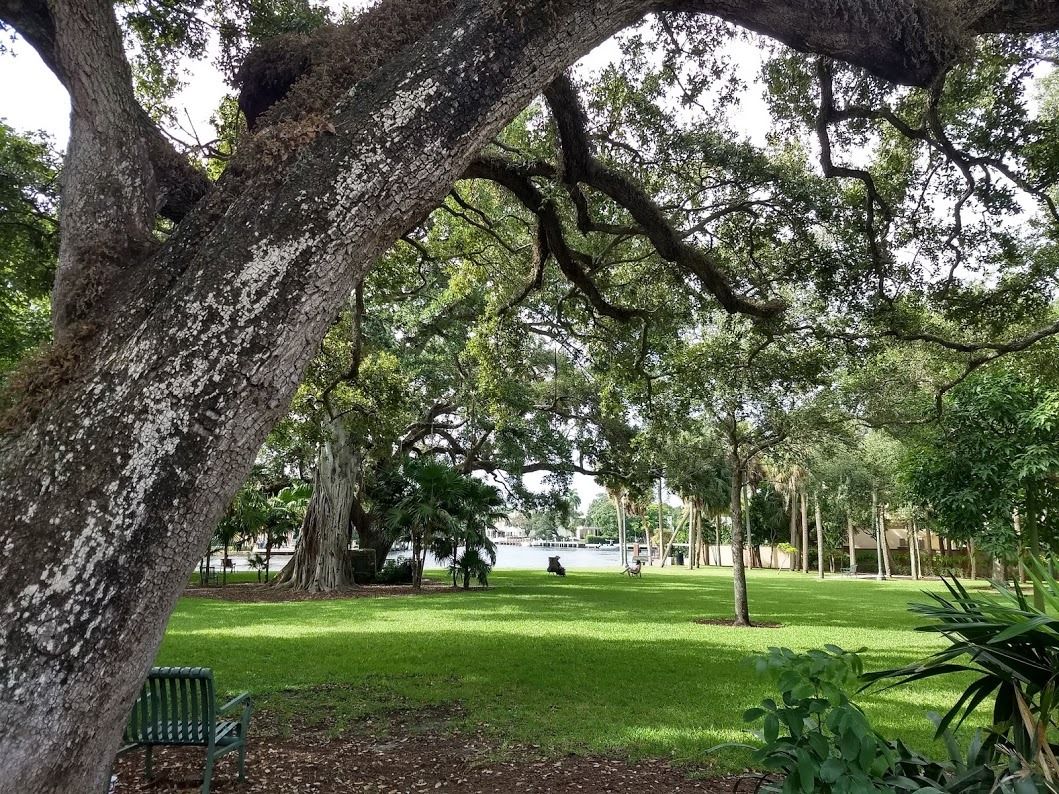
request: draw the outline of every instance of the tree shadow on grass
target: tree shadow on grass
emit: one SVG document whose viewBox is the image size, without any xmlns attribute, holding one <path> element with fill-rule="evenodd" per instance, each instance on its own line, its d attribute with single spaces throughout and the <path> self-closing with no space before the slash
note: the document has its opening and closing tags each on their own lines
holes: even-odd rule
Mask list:
<svg viewBox="0 0 1059 794">
<path fill-rule="evenodd" d="M 158 663 L 214 667 L 218 685 L 228 691 L 251 690 L 258 704 L 281 720 L 320 718 L 337 726 L 354 726 L 400 702 L 402 709 L 460 702 L 466 727 L 482 727 L 502 740 L 538 744 L 551 751 L 583 750 L 706 761 L 706 749 L 721 743 L 749 738 L 743 730 L 742 711 L 775 692 L 769 683 L 755 676 L 746 659 L 774 639 L 756 632 L 758 648 L 745 645 L 750 632 L 717 627 L 689 636 L 640 638 L 612 626 L 612 634 L 600 637 L 574 631 L 542 636 L 533 632 L 533 622 L 555 622 L 562 616 L 503 612 L 492 622 L 461 614 L 445 624 L 431 618 L 444 613 L 432 599 L 418 626 L 408 626 L 412 610 L 406 599 L 372 603 L 375 608 L 353 614 L 339 602 L 304 602 L 296 604 L 197 604 L 193 615 L 179 615 L 165 641 Z M 922 713 L 951 703 L 959 687 L 921 686 L 913 702 L 896 694 L 867 697 L 867 710 L 882 730 L 897 730 L 913 747 L 929 745 L 931 728 Z M 886 654 L 893 664 L 919 657 L 922 649 L 887 648 Z M 727 770 L 746 762 L 745 755 L 726 755 L 721 763 Z M 298 624 L 303 633 L 293 637 L 285 632 L 290 624 Z M 310 691 L 331 686 L 324 698 Z"/>
</svg>

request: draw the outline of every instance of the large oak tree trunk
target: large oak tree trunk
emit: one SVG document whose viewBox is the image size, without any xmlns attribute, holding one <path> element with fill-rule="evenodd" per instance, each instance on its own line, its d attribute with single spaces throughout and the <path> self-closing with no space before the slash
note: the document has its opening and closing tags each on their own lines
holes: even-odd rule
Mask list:
<svg viewBox="0 0 1059 794">
<path fill-rule="evenodd" d="M 356 488 L 357 456 L 353 442 L 341 419 L 329 423 L 327 438 L 320 444 L 312 495 L 301 528 L 294 555 L 277 577 L 275 586 L 311 592 L 330 592 L 354 585 L 347 554 L 350 541 L 351 517 Z"/>
<path fill-rule="evenodd" d="M 375 562 L 377 570 L 382 568 L 394 543 L 393 537 L 376 517 L 359 510 L 359 505 L 354 503 L 354 531 L 357 537 L 358 545 L 361 549 L 372 549 L 375 554 Z"/>
<path fill-rule="evenodd" d="M 563 67 L 637 16 L 642 2 L 585 2 L 507 18 L 503 5 L 475 4 L 351 93 L 333 118 L 335 133 L 326 131 L 246 185 L 227 205 L 223 187 L 180 226 L 168 243 L 120 290 L 122 311 L 66 371 L 2 443 L 0 458 L 0 657 L 4 659 L 0 688 L 0 779 L 5 790 L 41 793 L 101 791 L 131 703 L 159 645 L 167 618 L 212 528 L 248 472 L 256 450 L 286 407 L 308 361 L 361 271 L 437 203 L 476 152 Z"/>
<path fill-rule="evenodd" d="M 141 147 L 145 114 L 137 115 L 109 1 L 75 0 L 27 3 L 0 1 L 0 19 L 23 32 L 72 93 L 73 120 L 63 197 L 63 252 L 56 300 L 61 344 L 23 401 L 0 445 L 0 747 L 0 789 L 38 794 L 101 791 L 130 705 L 160 643 L 166 621 L 209 534 L 247 473 L 264 436 L 286 408 L 310 357 L 358 278 L 376 257 L 434 207 L 477 152 L 563 68 L 643 13 L 667 5 L 646 0 L 563 0 L 541 4 L 510 0 L 468 0 L 420 41 L 348 91 L 323 123 L 306 124 L 243 155 L 157 251 L 145 238 L 160 172 L 151 140 Z M 801 47 L 861 63 L 884 76 L 925 86 L 960 43 L 918 3 L 896 0 L 882 25 L 873 24 L 876 4 L 845 0 L 850 9 L 821 23 L 818 4 L 807 0 L 689 0 L 669 6 L 714 13 Z M 960 20 L 980 30 L 1038 29 L 1052 20 L 1043 4 L 1014 3 Z"/>
</svg>

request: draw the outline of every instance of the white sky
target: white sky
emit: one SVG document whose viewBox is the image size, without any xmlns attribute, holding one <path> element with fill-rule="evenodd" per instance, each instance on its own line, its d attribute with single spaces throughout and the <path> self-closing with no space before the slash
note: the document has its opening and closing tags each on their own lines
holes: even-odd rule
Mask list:
<svg viewBox="0 0 1059 794">
<path fill-rule="evenodd" d="M 65 90 L 30 46 L 16 39 L 4 42 L 7 52 L 0 56 L 0 118 L 20 133 L 43 132 L 50 136 L 57 148 L 65 148 L 69 129 L 69 100 Z M 215 138 L 210 119 L 228 88 L 208 57 L 201 61 L 188 63 L 186 85 L 173 103 L 181 129 L 170 130 L 174 137 L 190 142 L 189 127 L 193 127 L 201 141 Z M 733 116 L 733 127 L 760 146 L 769 127 L 769 115 L 766 107 L 763 88 L 757 78 L 762 58 L 755 48 L 744 43 L 735 45 L 732 55 L 748 85 Z M 582 60 L 578 67 L 582 74 L 592 74 L 621 55 L 614 41 L 608 41 Z M 574 476 L 573 486 L 579 495 L 584 510 L 602 491 L 593 478 L 578 474 Z M 346 3 L 328 0 L 333 9 L 340 12 L 345 6 L 361 7 L 367 3 L 362 0 Z M 544 475 L 530 475 L 525 480 L 532 489 L 540 486 Z M 667 493 L 664 500 L 675 502 L 680 501 Z"/>
</svg>

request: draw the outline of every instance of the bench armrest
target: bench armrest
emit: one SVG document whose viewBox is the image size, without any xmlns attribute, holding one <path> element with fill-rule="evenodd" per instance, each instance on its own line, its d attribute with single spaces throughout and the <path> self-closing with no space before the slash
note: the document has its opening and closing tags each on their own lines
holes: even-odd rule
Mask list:
<svg viewBox="0 0 1059 794">
<path fill-rule="evenodd" d="M 234 710 L 238 705 L 243 705 L 244 709 L 250 706 L 250 692 L 243 692 L 228 702 L 217 708 L 218 713 L 225 713 Z"/>
</svg>

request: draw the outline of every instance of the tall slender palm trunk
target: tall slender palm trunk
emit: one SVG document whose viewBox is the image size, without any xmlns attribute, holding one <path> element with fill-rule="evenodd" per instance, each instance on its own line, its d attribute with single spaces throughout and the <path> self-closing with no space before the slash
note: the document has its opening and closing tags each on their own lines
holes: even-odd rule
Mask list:
<svg viewBox="0 0 1059 794">
<path fill-rule="evenodd" d="M 814 503 L 815 522 L 817 545 L 817 563 L 818 577 L 821 579 L 825 578 L 824 567 L 824 536 L 820 505 L 819 502 L 818 493 L 814 491 L 813 499 Z"/>
<path fill-rule="evenodd" d="M 880 537 L 886 576 L 888 578 L 892 577 L 892 570 L 890 550 L 887 534 L 886 513 L 887 505 L 884 503 L 880 505 L 879 518 L 879 533 Z"/>
<path fill-rule="evenodd" d="M 884 569 L 882 545 L 883 544 L 882 529 L 879 512 L 878 495 L 877 490 L 873 489 L 872 494 L 872 513 L 871 518 L 873 533 L 875 538 L 875 542 L 877 561 L 877 571 L 876 578 L 881 581 L 885 579 L 886 575 Z"/>
<path fill-rule="evenodd" d="M 849 568 L 851 575 L 855 576 L 857 573 L 857 565 L 855 541 L 855 533 L 852 516 L 851 514 L 847 512 L 847 539 L 849 555 Z"/>
<path fill-rule="evenodd" d="M 799 493 L 800 501 L 801 533 L 801 568 L 803 573 L 809 574 L 809 538 L 807 500 L 807 496 L 804 490 Z"/>
</svg>

